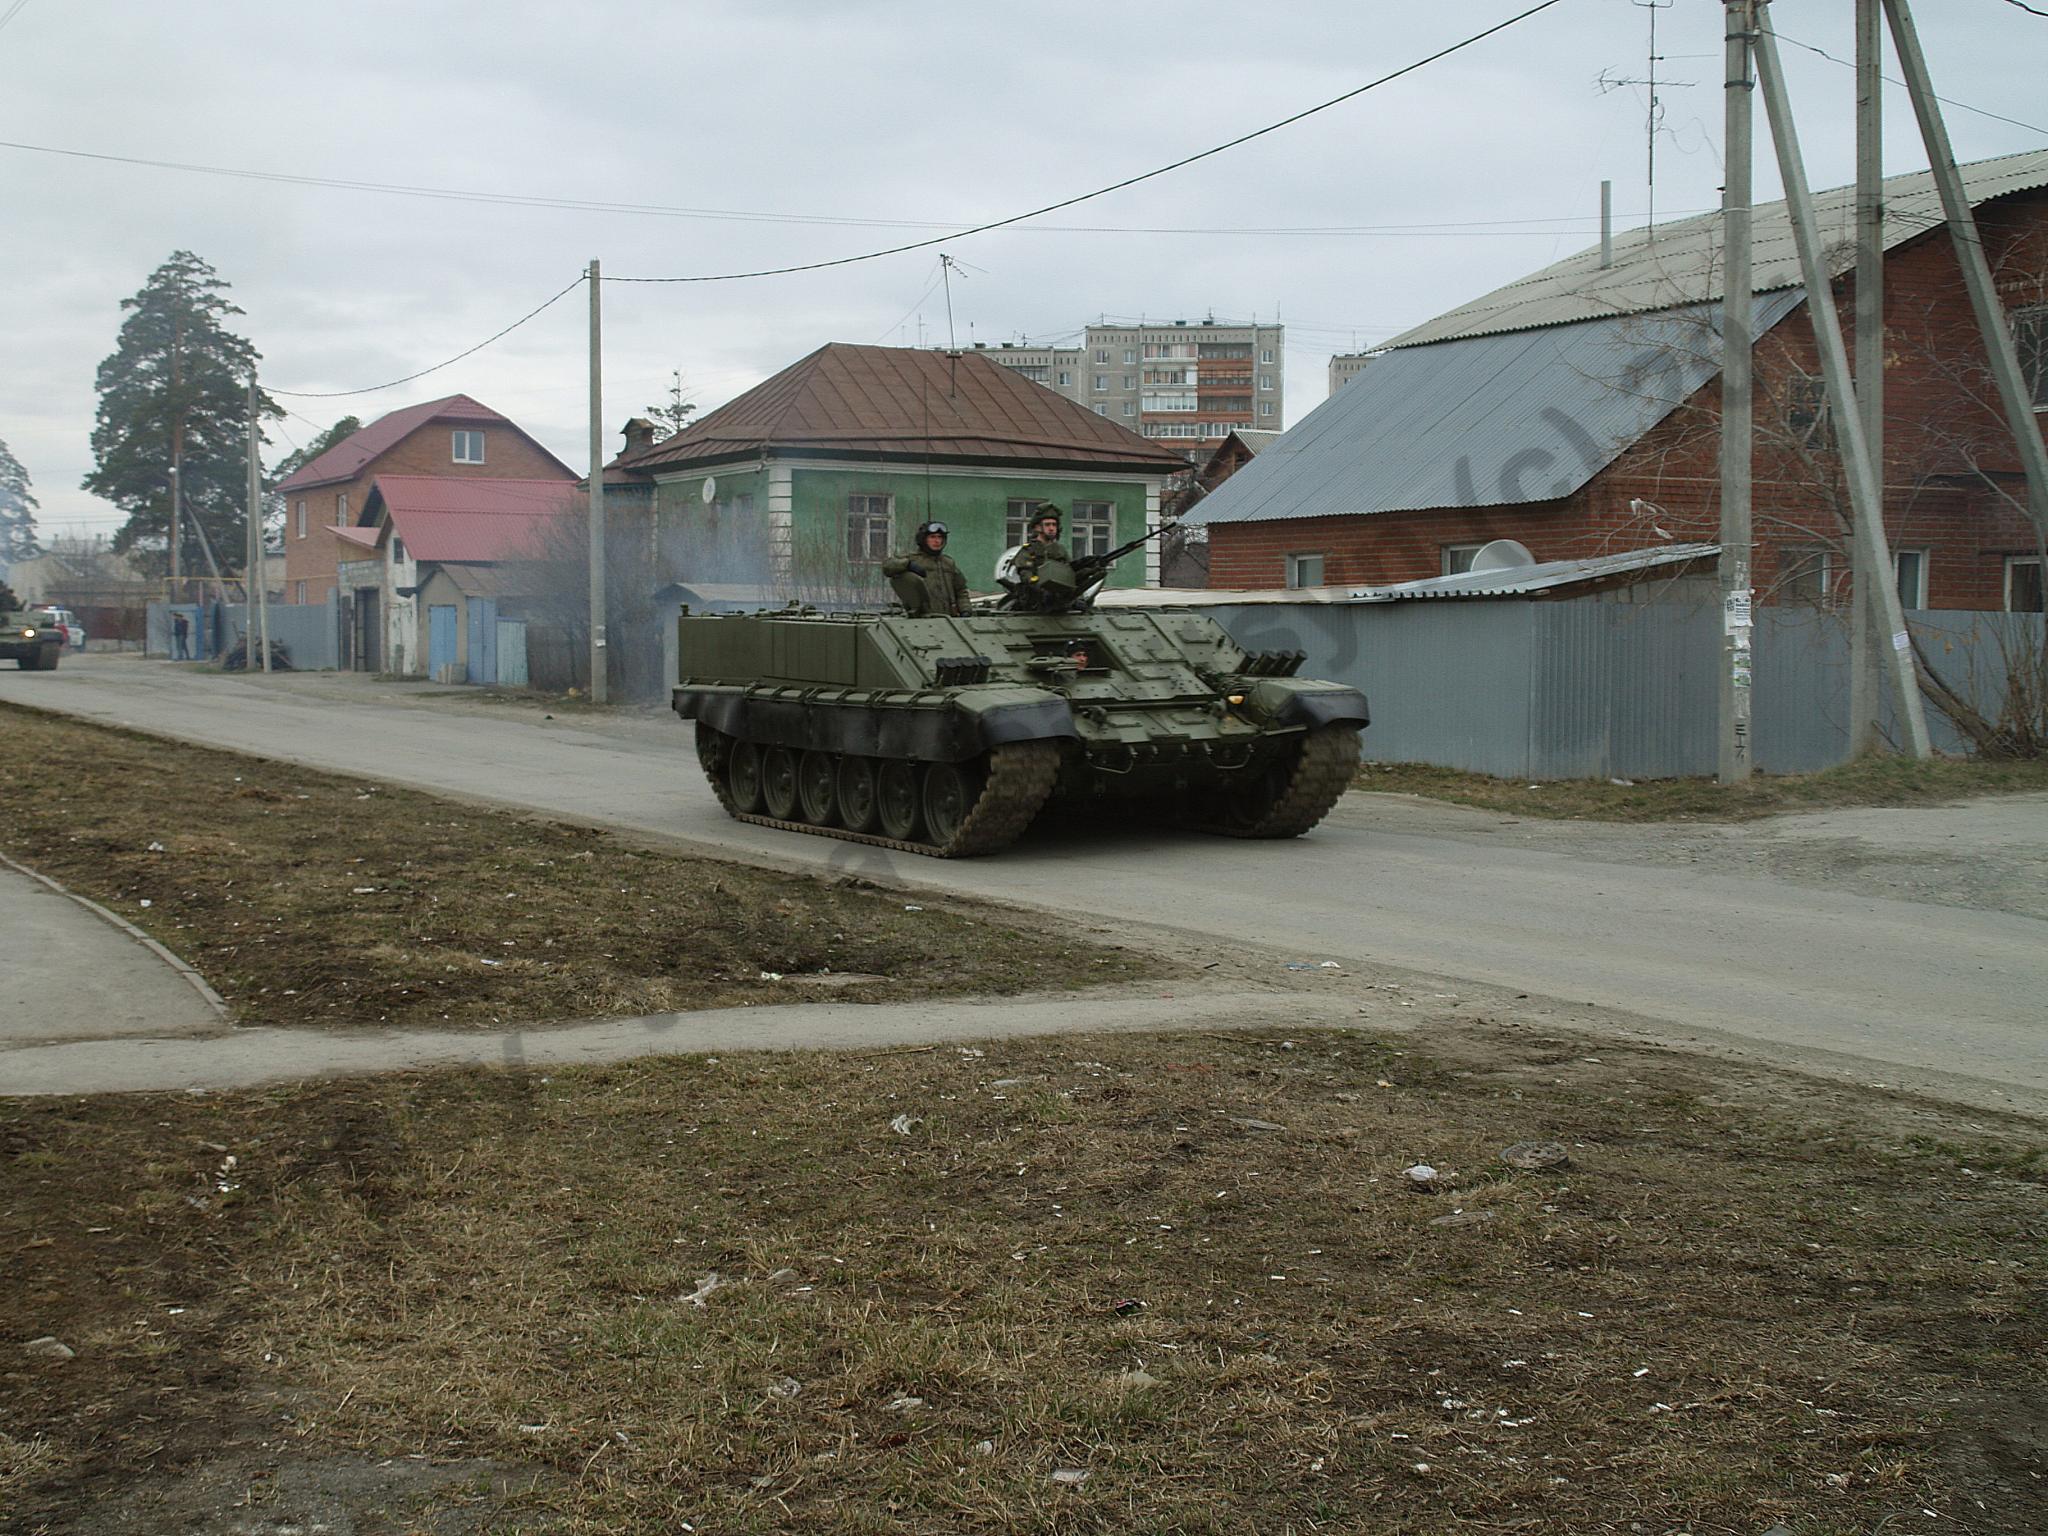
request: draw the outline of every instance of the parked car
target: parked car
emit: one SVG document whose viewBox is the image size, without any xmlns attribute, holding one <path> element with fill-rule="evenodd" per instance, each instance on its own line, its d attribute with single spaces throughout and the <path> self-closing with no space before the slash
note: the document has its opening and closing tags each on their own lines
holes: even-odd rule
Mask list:
<svg viewBox="0 0 2048 1536">
<path fill-rule="evenodd" d="M 65 648 L 82 653 L 86 643 L 86 633 L 70 609 L 51 606 L 37 610 L 47 616 L 47 621 L 63 633 Z"/>
</svg>

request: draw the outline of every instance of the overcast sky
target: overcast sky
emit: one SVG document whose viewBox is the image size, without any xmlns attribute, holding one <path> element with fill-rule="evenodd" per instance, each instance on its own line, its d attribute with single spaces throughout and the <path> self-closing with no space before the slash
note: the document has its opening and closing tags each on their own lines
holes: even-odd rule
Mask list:
<svg viewBox="0 0 2048 1536">
<path fill-rule="evenodd" d="M 856 254 L 1026 210 L 1153 168 L 1328 99 L 1513 15 L 1533 0 L 1319 0 L 1279 5 L 1065 3 L 1004 7 L 879 0 L 751 0 L 745 4 L 210 0 L 0 0 L 0 139 L 55 149 L 275 174 L 529 197 L 784 216 L 751 220 L 495 204 L 211 175 L 0 147 L 0 434 L 32 474 L 44 534 L 112 532 L 124 515 L 85 493 L 96 366 L 113 349 L 123 300 L 175 249 L 192 249 L 228 280 L 271 391 L 343 390 L 381 383 L 448 358 L 519 318 L 600 257 L 606 277 L 722 273 Z M 1100 315 L 1280 320 L 1286 324 L 1289 425 L 1323 399 L 1328 355 L 1376 341 L 1596 240 L 1599 180 L 1612 178 L 1622 228 L 1647 213 L 1645 86 L 1648 70 L 1650 12 L 1640 0 L 1567 0 L 1472 48 L 1254 143 L 1030 225 L 953 241 L 952 322 L 959 340 L 1064 339 Z M 825 342 L 943 342 L 948 322 L 935 248 L 818 272 L 738 282 L 604 287 L 607 430 L 664 396 L 671 368 L 707 410 Z M 587 460 L 587 299 L 581 288 L 506 339 L 426 379 L 350 399 L 284 399 L 296 413 L 272 433 L 272 461 L 335 421 L 464 391 L 515 419 L 578 470 Z M 1665 117 L 1656 152 L 1659 217 L 1714 208 L 1721 180 L 1721 4 L 1678 0 L 1656 14 Z M 2042 125 L 2048 23 L 2007 0 L 1920 0 L 1916 13 L 1939 91 L 1983 111 Z M 1787 43 L 1787 65 L 1814 186 L 1853 180 L 1853 72 Z M 1779 35 L 1851 57 L 1849 0 L 1777 0 Z M 1963 160 L 2048 147 L 2048 134 L 1952 107 L 1949 128 Z M 1886 171 L 1926 165 L 1902 90 L 1887 91 Z M 1778 195 L 1760 110 L 1757 199 Z"/>
</svg>

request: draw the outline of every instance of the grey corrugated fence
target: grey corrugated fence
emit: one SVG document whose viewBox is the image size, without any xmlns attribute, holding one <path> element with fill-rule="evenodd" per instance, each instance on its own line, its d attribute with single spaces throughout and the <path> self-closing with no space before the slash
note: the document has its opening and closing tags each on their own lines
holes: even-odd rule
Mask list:
<svg viewBox="0 0 2048 1536">
<path fill-rule="evenodd" d="M 1250 649 L 1300 648 L 1309 655 L 1302 673 L 1359 685 L 1368 696 L 1374 720 L 1364 737 L 1368 759 L 1429 764 L 1528 780 L 1592 777 L 1656 778 L 1714 773 L 1717 735 L 1718 612 L 1692 595 L 1655 600 L 1477 601 L 1374 604 L 1221 604 L 1204 608 Z M 1842 761 L 1848 748 L 1848 638 L 1840 616 L 1797 605 L 1757 610 L 1754 737 L 1757 767 L 1770 772 L 1810 772 Z M 2041 646 L 2041 616 L 1943 610 L 1909 614 L 1913 631 L 1949 682 L 1988 704 L 2004 684 L 2003 656 L 2014 647 Z M 1960 752 L 1963 745 L 1932 708 L 1929 723 L 1938 750 Z"/>
</svg>

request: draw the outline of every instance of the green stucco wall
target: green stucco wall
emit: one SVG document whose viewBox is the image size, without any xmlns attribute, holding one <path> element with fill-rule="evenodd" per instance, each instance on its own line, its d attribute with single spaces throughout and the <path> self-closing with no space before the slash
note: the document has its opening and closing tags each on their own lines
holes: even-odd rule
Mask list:
<svg viewBox="0 0 2048 1536">
<path fill-rule="evenodd" d="M 993 569 L 1002 551 L 1007 502 L 1014 497 L 1053 501 L 1067 511 L 1075 500 L 1105 501 L 1116 507 L 1112 544 L 1131 540 L 1145 529 L 1146 491 L 1145 483 L 1029 475 L 986 477 L 890 468 L 856 471 L 807 469 L 798 463 L 793 468 L 792 505 L 794 541 L 798 550 L 844 552 L 848 497 L 860 493 L 892 495 L 892 548 L 907 551 L 914 528 L 929 517 L 949 524 L 948 551 L 975 592 L 994 592 Z M 1112 570 L 1111 585 L 1142 586 L 1145 566 L 1142 552 L 1134 552 Z"/>
</svg>

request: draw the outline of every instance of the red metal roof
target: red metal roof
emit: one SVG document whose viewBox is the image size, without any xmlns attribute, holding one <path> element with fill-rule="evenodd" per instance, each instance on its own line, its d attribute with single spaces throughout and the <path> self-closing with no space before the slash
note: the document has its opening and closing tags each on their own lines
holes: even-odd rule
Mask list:
<svg viewBox="0 0 2048 1536">
<path fill-rule="evenodd" d="M 458 394 L 388 413 L 369 424 L 299 468 L 278 484 L 277 491 L 292 491 L 355 479 L 372 460 L 396 445 L 416 429 L 435 421 L 505 425 L 523 433 L 516 423 L 465 394 Z"/>
<path fill-rule="evenodd" d="M 853 457 L 1074 467 L 1159 473 L 1188 467 L 1185 458 L 980 355 L 830 343 L 660 443 L 615 461 L 635 471 L 673 470 L 697 463 L 714 463 L 773 449 L 845 454 Z"/>
<path fill-rule="evenodd" d="M 553 523 L 581 505 L 584 494 L 572 484 L 552 480 L 380 475 L 375 480 L 363 513 L 367 523 L 388 522 L 416 561 L 469 563 L 546 558 Z"/>
</svg>

